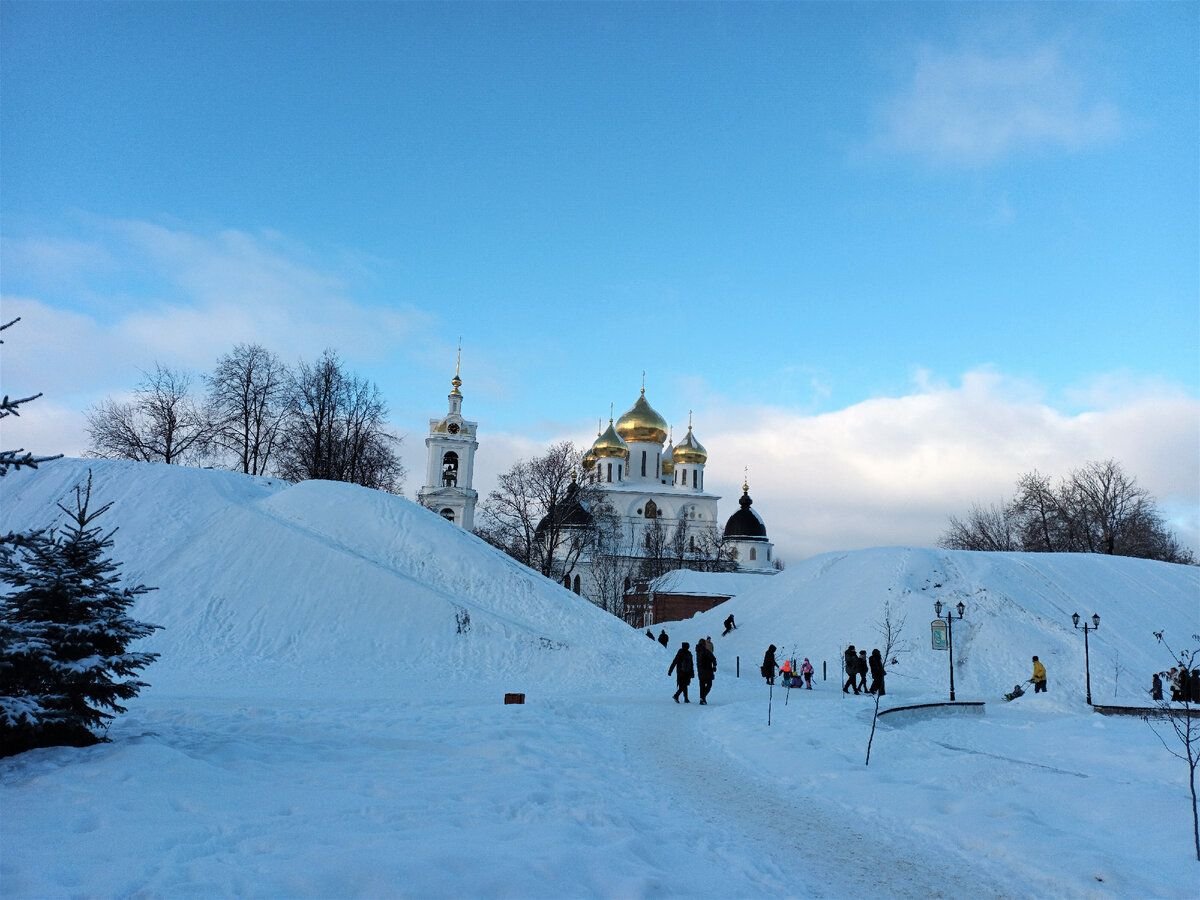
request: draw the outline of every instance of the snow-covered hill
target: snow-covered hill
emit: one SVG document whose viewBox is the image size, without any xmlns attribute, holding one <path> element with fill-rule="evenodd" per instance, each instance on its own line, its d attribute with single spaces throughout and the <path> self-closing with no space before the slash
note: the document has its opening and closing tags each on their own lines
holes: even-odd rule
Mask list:
<svg viewBox="0 0 1200 900">
<path fill-rule="evenodd" d="M 603 668 L 614 682 L 630 684 L 644 677 L 647 662 L 657 657 L 622 624 L 574 594 L 524 568 L 480 540 L 406 499 L 346 484 L 316 481 L 295 484 L 219 471 L 105 460 L 65 460 L 0 481 L 0 530 L 42 527 L 61 517 L 54 504 L 70 505 L 74 486 L 93 471 L 93 501 L 114 503 L 101 522 L 116 528 L 114 556 L 124 562 L 124 576 L 159 588 L 142 599 L 134 614 L 164 627 L 151 641 L 163 658 L 147 675 L 158 687 L 203 686 L 205 692 L 273 691 L 394 696 L 418 680 L 424 685 L 465 684 L 484 677 L 517 692 L 534 685 L 563 687 Z"/>
<path fill-rule="evenodd" d="M 138 616 L 166 627 L 146 642 L 163 657 L 143 673 L 150 686 L 113 725 L 108 745 L 41 750 L 0 761 L 0 880 L 5 897 L 125 896 L 406 897 L 1196 896 L 1200 883 L 1192 854 L 1186 771 L 1140 720 L 1097 716 L 1083 702 L 1083 640 L 1069 616 L 1101 614 L 1101 628 L 1091 636 L 1093 693 L 1098 701 L 1143 702 L 1150 672 L 1169 663 L 1152 630 L 1183 646 L 1200 630 L 1200 569 L 1107 557 L 961 553 L 904 547 L 829 554 L 793 565 L 705 615 L 669 625 L 670 651 L 408 501 L 345 485 L 317 482 L 294 485 L 222 472 L 108 461 L 63 460 L 0 479 L 0 531 L 48 525 L 90 467 L 127 576 L 160 587 L 139 601 Z M 948 656 L 929 647 L 933 600 L 967 606 L 954 631 L 958 698 L 988 700 L 985 716 L 882 723 L 864 767 L 873 701 L 840 692 L 839 660 L 846 643 L 876 647 L 886 603 L 904 623 L 905 651 L 890 672 L 884 707 L 945 697 Z M 667 667 L 675 646 L 713 634 L 720 666 L 710 705 L 673 705 Z M 771 690 L 755 673 L 768 642 L 831 669 L 812 692 Z M 1034 653 L 1048 663 L 1051 692 L 999 704 L 999 694 L 1027 676 Z M 502 706 L 505 691 L 526 691 L 525 706 Z M 740 628 L 720 638 L 721 621 L 732 610 Z"/>
</svg>

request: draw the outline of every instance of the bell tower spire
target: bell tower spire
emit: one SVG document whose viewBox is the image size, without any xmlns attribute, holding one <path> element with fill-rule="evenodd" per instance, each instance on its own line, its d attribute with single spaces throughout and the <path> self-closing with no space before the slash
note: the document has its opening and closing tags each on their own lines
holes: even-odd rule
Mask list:
<svg viewBox="0 0 1200 900">
<path fill-rule="evenodd" d="M 429 434 L 425 441 L 427 449 L 427 467 L 423 486 L 419 489 L 417 497 L 419 503 L 438 513 L 444 518 L 468 530 L 473 530 L 473 518 L 478 494 L 472 487 L 474 454 L 478 447 L 476 422 L 465 420 L 462 416 L 461 337 L 456 354 L 455 374 L 451 381 L 452 388 L 448 396 L 448 409 L 445 417 L 430 420 Z"/>
</svg>

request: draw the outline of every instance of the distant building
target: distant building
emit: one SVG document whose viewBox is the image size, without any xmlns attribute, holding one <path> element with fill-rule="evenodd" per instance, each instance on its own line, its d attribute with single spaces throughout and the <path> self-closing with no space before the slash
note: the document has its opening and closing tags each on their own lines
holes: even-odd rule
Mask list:
<svg viewBox="0 0 1200 900">
<path fill-rule="evenodd" d="M 427 449 L 427 463 L 424 483 L 417 493 L 418 502 L 469 531 L 473 530 L 474 516 L 478 495 L 472 488 L 474 456 L 477 449 L 477 423 L 463 418 L 461 412 L 463 397 L 460 389 L 462 382 L 459 374 L 460 358 L 448 397 L 448 410 L 445 416 L 429 420 L 429 434 L 425 441 Z"/>
<path fill-rule="evenodd" d="M 729 599 L 764 583 L 756 572 L 700 572 L 689 570 L 676 570 L 653 580 L 635 582 L 625 596 L 625 620 L 634 627 L 643 628 L 664 622 L 685 620 L 699 613 L 708 611 Z"/>
</svg>

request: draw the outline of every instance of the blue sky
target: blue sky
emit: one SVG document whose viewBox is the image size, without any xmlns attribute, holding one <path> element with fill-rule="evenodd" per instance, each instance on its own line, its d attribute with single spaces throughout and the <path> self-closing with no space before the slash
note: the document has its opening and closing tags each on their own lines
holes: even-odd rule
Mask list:
<svg viewBox="0 0 1200 900">
<path fill-rule="evenodd" d="M 1054 473 L 1114 454 L 1166 502 L 1190 541 L 1200 534 L 1200 386 L 1198 4 L 7 4 L 0 6 L 0 280 L 6 313 L 25 315 L 26 333 L 5 343 L 5 381 L 34 379 L 46 395 L 41 433 L 77 451 L 83 410 L 101 396 L 127 390 L 154 360 L 204 371 L 235 340 L 258 340 L 291 360 L 333 346 L 390 394 L 395 421 L 419 459 L 425 418 L 441 408 L 461 335 L 469 413 L 495 435 L 488 472 L 560 435 L 585 441 L 613 403 L 618 414 L 636 398 L 644 369 L 650 401 L 682 430 L 690 408 L 728 495 L 751 467 L 763 516 L 793 519 L 794 555 L 856 543 L 933 541 L 948 505 L 994 499 L 1034 464 Z M 863 535 L 845 522 L 881 518 L 865 497 L 843 509 L 846 493 L 894 478 L 919 482 L 922 494 L 891 496 L 895 528 Z M 915 420 L 910 401 L 944 439 L 899 473 L 875 461 L 913 443 L 880 423 Z M 811 480 L 844 487 L 838 497 L 783 489 L 803 433 Z M 863 465 L 838 477 L 821 466 L 859 452 Z M 996 454 L 998 421 L 1013 451 Z"/>
</svg>

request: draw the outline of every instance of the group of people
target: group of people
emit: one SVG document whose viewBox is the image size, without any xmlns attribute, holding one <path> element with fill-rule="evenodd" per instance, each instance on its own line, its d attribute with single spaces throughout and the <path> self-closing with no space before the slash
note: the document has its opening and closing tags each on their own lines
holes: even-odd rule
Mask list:
<svg viewBox="0 0 1200 900">
<path fill-rule="evenodd" d="M 698 675 L 700 692 L 699 701 L 700 705 L 707 705 L 707 698 L 712 687 L 717 667 L 717 662 L 711 635 L 697 641 L 694 664 L 689 642 L 683 642 L 672 661 L 668 670 L 668 676 L 675 674 L 677 689 L 672 699 L 679 704 L 681 694 L 685 703 L 690 703 L 688 691 L 692 678 Z"/>
<path fill-rule="evenodd" d="M 857 650 L 851 643 L 844 652 L 844 669 L 847 677 L 843 687 L 843 693 L 849 693 L 851 688 L 856 695 L 866 693 L 882 696 L 886 695 L 885 684 L 886 673 L 881 652 L 878 648 L 874 649 L 868 658 L 866 650 Z M 872 679 L 869 688 L 867 682 L 868 673 Z"/>
<path fill-rule="evenodd" d="M 1156 701 L 1163 700 L 1163 684 L 1164 678 L 1169 686 L 1171 702 L 1183 702 L 1200 703 L 1200 668 L 1194 668 L 1189 672 L 1186 666 L 1177 666 L 1165 672 L 1154 673 L 1152 679 L 1151 698 Z"/>
<path fill-rule="evenodd" d="M 796 682 L 797 677 L 807 689 L 812 690 L 812 682 L 813 668 L 807 656 L 794 670 L 794 661 L 786 658 L 782 664 L 778 664 L 775 655 L 777 650 L 776 645 L 771 644 L 766 651 L 760 671 L 767 684 L 774 686 L 776 671 L 784 678 L 784 683 L 790 687 L 800 687 Z"/>
</svg>

